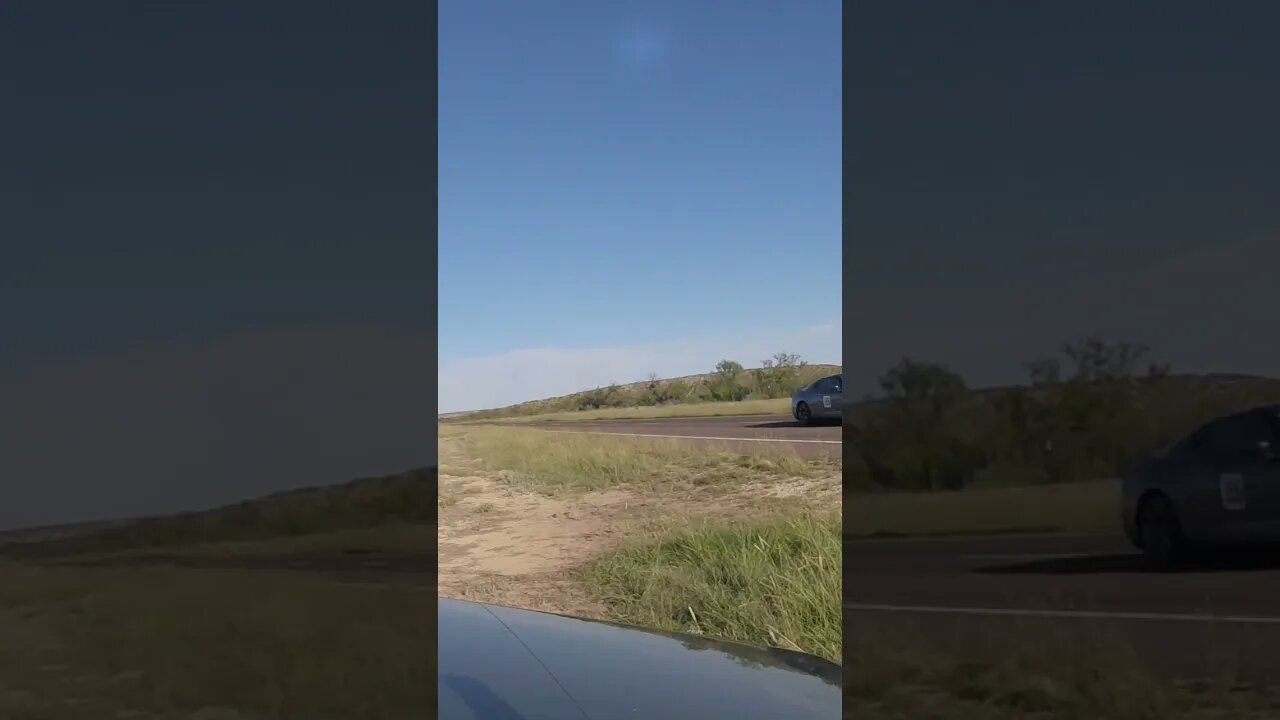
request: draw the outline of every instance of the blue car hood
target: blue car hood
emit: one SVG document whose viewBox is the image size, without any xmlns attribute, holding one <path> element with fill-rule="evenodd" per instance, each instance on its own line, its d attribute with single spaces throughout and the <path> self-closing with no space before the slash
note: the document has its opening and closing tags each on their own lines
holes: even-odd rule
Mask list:
<svg viewBox="0 0 1280 720">
<path fill-rule="evenodd" d="M 440 598 L 438 606 L 439 720 L 715 720 L 722 718 L 737 720 L 836 720 L 841 713 L 840 666 L 813 656 L 513 608 Z"/>
</svg>

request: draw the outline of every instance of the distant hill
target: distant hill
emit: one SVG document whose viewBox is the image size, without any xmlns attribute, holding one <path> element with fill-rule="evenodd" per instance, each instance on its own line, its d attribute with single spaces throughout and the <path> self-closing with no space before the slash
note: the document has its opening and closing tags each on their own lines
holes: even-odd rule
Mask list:
<svg viewBox="0 0 1280 720">
<path fill-rule="evenodd" d="M 504 407 L 461 413 L 439 414 L 438 419 L 448 422 L 461 419 L 474 420 L 504 417 L 513 417 L 608 407 L 629 407 L 651 405 L 675 405 L 715 401 L 715 386 L 720 377 L 714 372 L 670 378 L 653 379 L 586 390 L 571 394 L 526 402 Z M 839 373 L 842 366 L 827 364 L 806 365 L 794 367 L 794 379 L 787 381 L 786 394 L 798 387 L 824 376 Z M 746 400 L 785 396 L 774 392 L 761 391 L 756 378 L 759 373 L 768 372 L 769 368 L 746 368 L 737 379 Z"/>
<path fill-rule="evenodd" d="M 116 520 L 112 521 L 96 521 L 23 528 L 0 531 L 0 547 L 11 544 L 22 543 L 44 542 L 77 536 L 118 527 L 134 522 L 130 520 Z"/>
<path fill-rule="evenodd" d="M 19 558 L 55 556 L 89 552 L 105 552 L 145 547 L 162 547 L 197 543 L 256 540 L 402 524 L 428 524 L 436 521 L 437 467 L 415 469 L 391 476 L 356 479 L 339 485 L 311 487 L 277 493 L 213 509 L 174 515 L 99 523 L 87 523 L 0 533 L 0 555 Z"/>
</svg>

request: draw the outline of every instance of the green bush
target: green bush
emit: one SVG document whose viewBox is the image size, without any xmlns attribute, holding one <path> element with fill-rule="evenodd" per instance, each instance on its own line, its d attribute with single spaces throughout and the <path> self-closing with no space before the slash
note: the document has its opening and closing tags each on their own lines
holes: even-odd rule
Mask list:
<svg viewBox="0 0 1280 720">
<path fill-rule="evenodd" d="M 1280 401 L 1280 381 L 1242 376 L 1173 376 L 1167 363 L 1146 363 L 1146 347 L 1088 337 L 1065 344 L 1060 355 L 1028 362 L 1029 382 L 1027 386 L 985 391 L 972 391 L 959 375 L 942 364 L 903 359 L 880 378 L 881 397 L 853 408 L 850 422 L 856 460 L 845 472 L 851 487 L 902 490 L 944 490 L 972 486 L 1077 481 L 1120 476 L 1148 452 L 1167 446 L 1206 420 L 1255 405 Z"/>
</svg>

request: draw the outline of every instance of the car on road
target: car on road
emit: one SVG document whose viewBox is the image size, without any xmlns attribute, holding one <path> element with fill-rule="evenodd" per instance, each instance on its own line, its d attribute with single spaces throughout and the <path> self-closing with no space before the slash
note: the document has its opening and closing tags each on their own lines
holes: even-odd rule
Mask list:
<svg viewBox="0 0 1280 720">
<path fill-rule="evenodd" d="M 808 425 L 821 420 L 842 420 L 842 373 L 821 378 L 813 383 L 795 391 L 791 399 L 792 416 L 802 425 Z"/>
<path fill-rule="evenodd" d="M 1145 460 L 1122 481 L 1122 509 L 1125 535 L 1156 565 L 1165 566 L 1193 550 L 1231 546 L 1272 545 L 1280 541 L 1280 405 L 1256 407 L 1207 422 L 1168 449 Z"/>
<path fill-rule="evenodd" d="M 468 601 L 438 598 L 438 714 L 439 720 L 515 720 L 519 719 L 656 720 L 695 718 L 702 720 L 828 720 L 840 717 L 842 671 L 836 663 L 802 653 L 711 640 L 706 638 Z"/>
</svg>

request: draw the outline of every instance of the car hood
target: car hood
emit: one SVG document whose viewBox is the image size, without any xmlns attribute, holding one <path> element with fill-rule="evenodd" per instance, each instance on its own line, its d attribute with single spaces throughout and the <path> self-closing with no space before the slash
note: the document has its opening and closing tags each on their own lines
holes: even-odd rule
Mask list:
<svg viewBox="0 0 1280 720">
<path fill-rule="evenodd" d="M 830 719 L 840 716 L 840 666 L 813 656 L 532 611 L 440 598 L 438 608 L 439 716 L 440 720 L 664 720 L 729 718 L 733 720 Z"/>
</svg>

